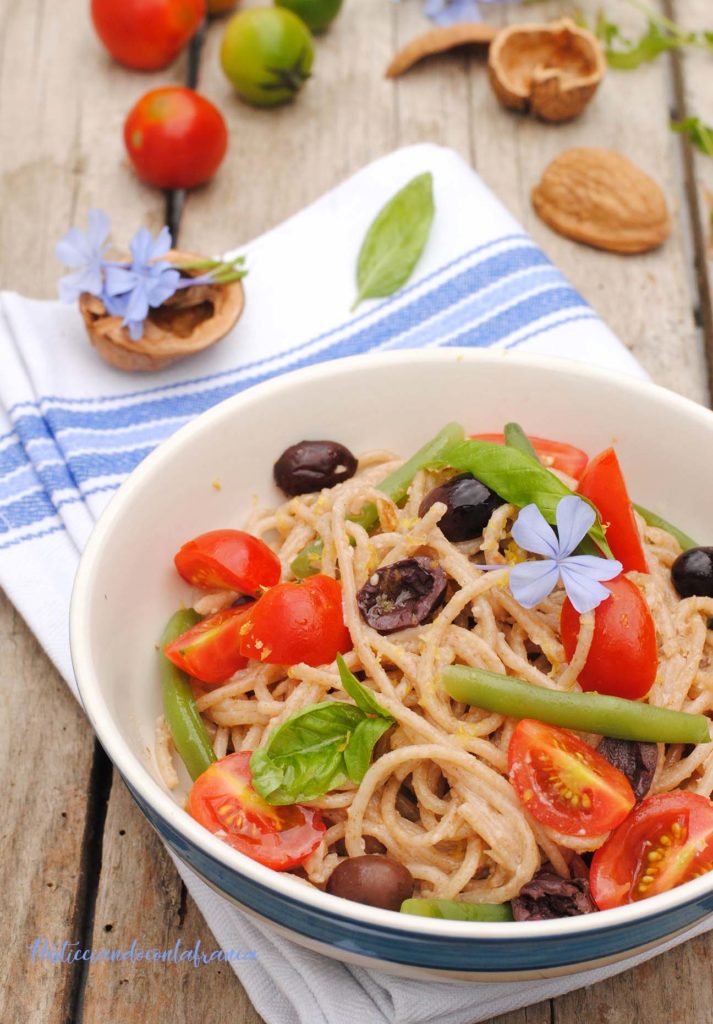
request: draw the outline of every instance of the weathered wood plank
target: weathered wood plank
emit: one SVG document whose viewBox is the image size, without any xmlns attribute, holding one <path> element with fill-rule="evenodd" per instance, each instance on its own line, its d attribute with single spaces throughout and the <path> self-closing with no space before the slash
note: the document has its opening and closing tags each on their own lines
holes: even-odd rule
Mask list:
<svg viewBox="0 0 713 1024">
<path fill-rule="evenodd" d="M 165 850 L 133 802 L 121 780 L 115 775 L 105 823 L 101 875 L 91 938 L 92 949 L 129 950 L 135 940 L 138 949 L 174 950 L 179 941 L 181 953 L 197 946 L 208 955 L 218 946 L 192 900 L 186 898 L 185 891 Z M 230 1017 L 244 1024 L 260 1024 L 261 1020 L 249 1002 L 230 965 L 216 961 L 197 967 L 185 960 L 179 963 L 149 962 L 97 962 L 88 969 L 81 1002 L 83 1024 L 103 1024 L 107 1021 L 137 1022 L 169 1020 L 175 1024 L 193 1024 L 197 1020 L 212 1022 L 222 1020 L 230 1006 Z M 252 967 L 248 961 L 239 968 L 248 972 Z"/>
<path fill-rule="evenodd" d="M 83 906 L 81 870 L 89 785 L 94 743 L 90 727 L 72 697 L 7 599 L 0 593 L 0 690 L 3 696 L 3 712 L 0 718 L 0 775 L 5 781 L 0 843 L 3 851 L 0 860 L 0 943 L 4 952 L 0 962 L 0 1020 L 14 1021 L 35 1019 L 52 1024 L 63 1024 L 71 1001 L 76 972 L 71 967 L 42 960 L 39 947 L 33 963 L 31 948 L 36 939 L 56 945 L 76 937 Z"/>
<path fill-rule="evenodd" d="M 678 153 L 669 133 L 670 76 L 668 59 L 664 57 L 633 72 L 610 71 L 584 114 L 571 123 L 551 127 L 502 109 L 495 100 L 483 73 L 471 76 L 475 163 L 480 173 L 554 261 L 633 352 L 656 381 L 700 401 L 707 400 L 706 375 L 703 347 L 693 314 L 699 299 L 690 275 L 690 250 L 687 246 L 687 212 L 680 184 L 681 172 Z M 659 181 L 669 201 L 675 221 L 672 236 L 657 252 L 631 257 L 620 256 L 592 249 L 558 236 L 540 221 L 531 206 L 530 193 L 547 164 L 564 149 L 577 146 L 604 146 L 621 151 Z M 623 3 L 616 6 L 616 21 L 639 32 L 644 18 Z M 556 3 L 544 3 L 528 10 L 527 20 L 556 15 L 562 6 Z M 593 23 L 599 3 L 589 0 L 579 5 Z M 509 8 L 501 14 L 509 22 L 524 20 L 521 8 Z"/>
<path fill-rule="evenodd" d="M 691 231 L 695 258 L 694 271 L 701 300 L 699 318 L 705 338 L 709 365 L 709 380 L 713 391 L 713 159 L 684 143 L 680 143 L 684 154 L 686 185 L 692 218 Z M 677 111 L 679 118 L 690 116 L 699 117 L 707 125 L 713 124 L 713 54 L 701 50 L 689 49 L 675 60 L 675 76 Z M 687 28 L 698 30 L 713 30 L 713 12 L 708 0 L 669 0 L 667 8 L 674 19 Z"/>
</svg>

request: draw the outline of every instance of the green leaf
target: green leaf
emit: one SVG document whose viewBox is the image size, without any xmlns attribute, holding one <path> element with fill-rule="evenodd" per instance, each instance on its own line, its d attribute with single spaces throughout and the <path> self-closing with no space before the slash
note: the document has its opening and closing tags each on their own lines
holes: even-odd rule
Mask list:
<svg viewBox="0 0 713 1024">
<path fill-rule="evenodd" d="M 556 525 L 556 510 L 560 500 L 574 493 L 561 480 L 529 455 L 515 448 L 485 441 L 467 440 L 456 444 L 444 451 L 441 458 L 434 464 L 472 473 L 479 480 L 506 501 L 520 508 L 532 503 L 537 506 L 548 523 Z M 588 535 L 608 557 L 613 557 L 605 538 L 601 523 L 598 518 Z"/>
<path fill-rule="evenodd" d="M 694 117 L 689 117 L 679 122 L 671 121 L 671 128 L 674 132 L 684 135 L 690 142 L 705 155 L 713 158 L 713 127 L 708 126 L 703 123 L 700 118 Z"/>
<path fill-rule="evenodd" d="M 608 64 L 615 69 L 624 70 L 633 70 L 645 63 L 654 61 L 661 54 L 668 51 L 689 46 L 713 50 L 713 32 L 708 31 L 696 32 L 687 30 L 635 0 L 628 0 L 631 5 L 647 14 L 647 29 L 638 39 L 631 40 L 625 36 L 618 25 L 608 20 L 604 14 L 600 12 L 596 20 L 595 32 L 602 44 Z"/>
<path fill-rule="evenodd" d="M 344 760 L 347 774 L 351 781 L 360 784 L 370 765 L 374 747 L 383 734 L 393 725 L 393 719 L 379 718 L 365 718 L 358 726 L 350 738 L 344 753 Z"/>
<path fill-rule="evenodd" d="M 252 754 L 250 765 L 255 790 L 271 804 L 289 804 L 315 799 L 344 783 L 347 778 L 343 754 L 351 736 L 365 716 L 357 707 L 340 701 L 326 701 L 307 708 L 292 716 L 270 734 L 266 744 Z"/>
<path fill-rule="evenodd" d="M 383 207 L 369 228 L 362 244 L 358 258 L 356 276 L 358 293 L 353 309 L 364 299 L 390 296 L 408 281 L 423 251 L 429 236 L 435 209 L 434 205 L 431 173 L 424 173 L 414 178 Z"/>
<path fill-rule="evenodd" d="M 514 422 L 508 422 L 504 428 L 504 439 L 507 446 L 517 449 L 539 462 L 539 458 L 529 439 L 520 425 Z"/>
<path fill-rule="evenodd" d="M 391 724 L 395 721 L 388 711 L 379 705 L 370 689 L 361 685 L 348 668 L 341 653 L 336 658 L 343 688 L 351 696 L 355 703 L 365 714 L 388 719 Z"/>
<path fill-rule="evenodd" d="M 316 799 L 343 784 L 347 779 L 359 783 L 368 769 L 375 743 L 394 723 L 393 717 L 378 704 L 370 690 L 359 683 L 339 655 L 338 660 L 341 679 L 346 692 L 355 700 L 355 706 L 342 701 L 329 700 L 306 708 L 292 716 L 270 734 L 266 744 L 252 754 L 250 764 L 254 789 L 271 805 L 284 805 Z"/>
</svg>

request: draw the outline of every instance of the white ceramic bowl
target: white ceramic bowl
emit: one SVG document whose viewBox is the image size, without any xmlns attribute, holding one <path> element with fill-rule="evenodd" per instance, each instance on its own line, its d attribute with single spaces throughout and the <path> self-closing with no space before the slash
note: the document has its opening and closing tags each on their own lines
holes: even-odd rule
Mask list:
<svg viewBox="0 0 713 1024">
<path fill-rule="evenodd" d="M 635 905 L 588 916 L 538 923 L 484 924 L 440 921 L 389 912 L 347 902 L 307 887 L 289 875 L 273 872 L 228 847 L 193 821 L 156 780 L 151 763 L 154 721 L 161 711 L 155 644 L 168 617 L 189 595 L 173 568 L 172 555 L 187 538 L 217 527 L 240 526 L 254 496 L 269 504 L 278 499 L 271 476 L 273 462 L 286 446 L 304 438 L 334 438 L 357 452 L 380 446 L 410 455 L 450 419 L 460 421 L 468 432 L 500 430 L 506 421 L 517 420 L 530 433 L 566 440 L 593 453 L 615 442 L 633 497 L 703 541 L 711 541 L 713 413 L 662 388 L 569 362 L 474 350 L 438 349 L 343 359 L 286 375 L 241 393 L 200 416 L 160 446 L 130 475 L 100 520 L 85 551 L 76 580 L 71 609 L 72 655 L 83 702 L 100 740 L 149 820 L 179 856 L 229 899 L 280 928 L 294 940 L 335 957 L 400 973 L 494 980 L 559 974 L 611 960 L 663 941 L 713 910 L 713 873 Z"/>
</svg>

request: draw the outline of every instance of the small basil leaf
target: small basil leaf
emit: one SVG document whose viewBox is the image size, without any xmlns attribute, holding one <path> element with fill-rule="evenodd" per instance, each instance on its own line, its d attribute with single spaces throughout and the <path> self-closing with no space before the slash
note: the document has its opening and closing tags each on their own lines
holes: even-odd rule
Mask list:
<svg viewBox="0 0 713 1024">
<path fill-rule="evenodd" d="M 513 422 L 508 422 L 504 428 L 504 439 L 507 446 L 517 449 L 528 455 L 540 463 L 540 460 L 535 449 L 521 426 L 517 423 Z"/>
<path fill-rule="evenodd" d="M 676 133 L 685 135 L 691 144 L 695 146 L 701 152 L 709 157 L 713 157 L 713 127 L 708 126 L 703 123 L 700 118 L 694 117 L 688 117 L 679 122 L 671 121 L 671 129 Z"/>
<path fill-rule="evenodd" d="M 393 724 L 394 720 L 387 710 L 379 705 L 370 689 L 361 685 L 348 668 L 341 654 L 337 654 L 337 663 L 343 688 L 354 701 L 358 708 L 368 715 L 375 715 L 387 719 Z"/>
<path fill-rule="evenodd" d="M 370 765 L 374 747 L 383 734 L 392 726 L 394 720 L 390 718 L 364 718 L 351 736 L 344 752 L 344 762 L 349 779 L 357 784 L 361 782 Z"/>
<path fill-rule="evenodd" d="M 360 709 L 343 702 L 326 701 L 304 709 L 288 719 L 269 736 L 266 744 L 253 753 L 250 762 L 253 785 L 257 792 L 271 804 L 288 804 L 315 799 L 345 782 L 344 751 L 352 734 L 364 717 Z"/>
<path fill-rule="evenodd" d="M 434 205 L 431 173 L 424 173 L 414 178 L 394 196 L 379 212 L 369 228 L 359 251 L 356 274 L 358 294 L 353 309 L 364 299 L 390 296 L 408 281 L 423 251 L 429 236 L 435 209 Z"/>
<path fill-rule="evenodd" d="M 538 507 L 546 521 L 552 525 L 556 525 L 556 510 L 560 500 L 574 493 L 561 480 L 530 456 L 515 448 L 485 441 L 467 440 L 448 447 L 433 465 L 450 467 L 457 470 L 469 472 L 507 502 L 511 503 L 520 508 L 533 503 Z M 605 538 L 601 523 L 598 518 L 588 534 L 607 557 L 613 557 Z"/>
</svg>

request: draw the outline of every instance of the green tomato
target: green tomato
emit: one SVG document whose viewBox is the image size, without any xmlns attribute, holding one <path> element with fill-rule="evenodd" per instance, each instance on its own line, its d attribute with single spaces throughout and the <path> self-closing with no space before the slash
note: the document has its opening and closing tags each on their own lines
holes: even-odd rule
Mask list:
<svg viewBox="0 0 713 1024">
<path fill-rule="evenodd" d="M 247 9 L 233 16 L 226 27 L 221 50 L 221 61 L 224 72 L 242 99 L 261 107 L 272 107 L 291 101 L 310 75 L 314 55 L 313 38 L 305 25 L 293 12 L 277 7 Z"/>
<path fill-rule="evenodd" d="M 311 31 L 316 34 L 324 32 L 339 13 L 344 0 L 275 0 L 277 6 L 289 9 L 301 18 Z"/>
</svg>

